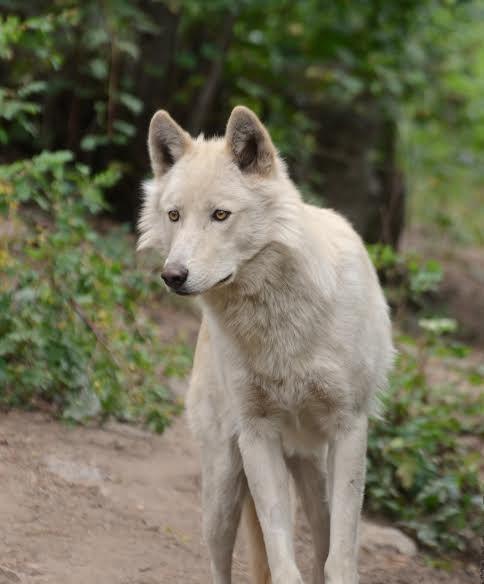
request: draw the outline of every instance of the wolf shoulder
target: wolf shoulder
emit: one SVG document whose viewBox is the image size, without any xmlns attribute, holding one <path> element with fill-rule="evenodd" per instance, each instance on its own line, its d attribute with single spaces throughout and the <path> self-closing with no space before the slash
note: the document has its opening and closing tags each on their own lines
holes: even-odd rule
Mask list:
<svg viewBox="0 0 484 584">
<path fill-rule="evenodd" d="M 339 338 L 345 336 L 354 339 L 359 337 L 369 352 L 371 346 L 386 354 L 393 354 L 389 308 L 387 303 L 375 269 L 366 249 L 364 242 L 347 219 L 335 211 L 304 204 L 304 220 L 306 227 L 306 244 L 312 255 L 313 271 L 313 278 L 319 278 L 319 287 L 326 290 L 329 312 L 333 314 Z"/>
<path fill-rule="evenodd" d="M 324 271 L 326 280 L 331 282 L 339 298 L 343 288 L 349 294 L 360 294 L 366 298 L 373 293 L 386 308 L 386 306 L 376 272 L 361 238 L 348 220 L 339 213 L 331 209 L 318 207 L 308 204 L 303 204 L 303 210 L 301 220 L 304 230 L 305 246 L 314 259 L 314 263 Z"/>
<path fill-rule="evenodd" d="M 348 219 L 338 212 L 329 208 L 323 208 L 307 203 L 302 203 L 303 212 L 302 219 L 312 237 L 316 238 L 325 251 L 347 250 L 352 249 L 356 252 L 361 252 L 364 245 L 360 237 Z"/>
</svg>

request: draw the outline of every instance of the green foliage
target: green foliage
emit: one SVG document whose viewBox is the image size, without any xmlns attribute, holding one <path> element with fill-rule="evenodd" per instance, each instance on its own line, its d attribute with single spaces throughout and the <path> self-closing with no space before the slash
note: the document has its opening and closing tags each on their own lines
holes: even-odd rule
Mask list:
<svg viewBox="0 0 484 584">
<path fill-rule="evenodd" d="M 479 452 L 469 446 L 466 437 L 482 438 L 481 412 L 484 406 L 484 396 L 448 386 L 431 386 L 426 378 L 425 365 L 434 343 L 415 346 L 415 341 L 401 338 L 399 347 L 400 353 L 389 391 L 384 397 L 384 417 L 372 423 L 369 440 L 366 505 L 369 510 L 388 516 L 415 535 L 420 543 L 430 548 L 470 551 L 478 540 L 481 527 L 481 501 L 479 480 L 480 458 Z"/>
<path fill-rule="evenodd" d="M 192 124 L 193 108 L 204 108 L 201 97 L 220 58 L 222 69 L 204 116 L 204 129 L 222 131 L 230 106 L 243 102 L 265 117 L 284 156 L 288 158 L 306 192 L 321 199 L 325 179 L 313 163 L 319 148 L 314 136 L 320 131 L 317 110 L 331 104 L 340 107 L 350 106 L 356 111 L 377 110 L 382 118 L 399 121 L 418 120 L 406 133 L 405 161 L 411 166 L 443 161 L 434 148 L 445 148 L 448 161 L 457 152 L 446 132 L 448 118 L 459 129 L 460 145 L 471 134 L 473 147 L 480 148 L 481 85 L 473 80 L 482 78 L 482 7 L 480 0 L 458 3 L 451 0 L 337 2 L 314 0 L 295 2 L 277 0 L 233 2 L 225 0 L 164 1 L 148 3 L 137 0 L 111 0 L 102 4 L 93 1 L 37 2 L 0 0 L 7 15 L 0 20 L 0 58 L 6 61 L 5 88 L 0 95 L 0 111 L 6 123 L 0 132 L 0 140 L 27 147 L 31 136 L 35 136 L 43 148 L 54 149 L 67 145 L 90 164 L 113 155 L 126 162 L 127 173 L 139 172 L 140 151 L 148 117 L 157 106 L 170 109 L 183 124 Z M 459 148 L 458 157 L 464 170 L 471 154 L 471 166 L 477 168 L 477 160 L 468 149 Z M 441 124 L 442 100 L 445 104 L 446 123 Z M 18 95 L 24 90 L 30 93 L 29 101 Z M 421 180 L 411 187 L 422 191 Z M 137 130 L 141 125 L 143 136 L 139 139 Z M 445 210 L 446 221 L 453 216 Z M 44 104 L 39 111 L 39 96 Z"/>
<path fill-rule="evenodd" d="M 383 417 L 373 421 L 369 435 L 368 470 L 366 504 L 369 510 L 386 515 L 406 529 L 424 545 L 432 549 L 469 551 L 478 537 L 480 504 L 479 489 L 479 455 L 467 445 L 466 436 L 483 437 L 479 419 L 484 403 L 484 397 L 458 387 L 481 379 L 477 370 L 468 367 L 459 373 L 460 382 L 442 386 L 429 382 L 428 370 L 432 367 L 445 368 L 447 360 L 466 358 L 470 349 L 451 338 L 457 331 L 456 320 L 435 315 L 435 298 L 443 275 L 441 266 L 433 260 L 424 260 L 413 254 L 399 254 L 388 246 L 372 245 L 367 248 L 383 282 L 397 318 L 404 307 L 407 321 L 412 311 L 417 315 L 415 337 L 399 337 L 399 356 L 388 391 L 383 398 Z"/>
<path fill-rule="evenodd" d="M 369 254 L 385 287 L 387 297 L 391 304 L 398 310 L 410 306 L 415 309 L 423 310 L 434 297 L 438 290 L 443 277 L 442 267 L 437 261 L 430 259 L 425 259 L 414 253 L 398 253 L 390 246 L 378 244 L 367 245 Z"/>
<path fill-rule="evenodd" d="M 85 164 L 78 163 L 70 150 L 45 150 L 27 159 L 15 159 L 16 149 L 28 150 L 33 136 L 38 149 L 51 141 L 51 134 L 41 134 L 44 111 L 52 98 L 73 90 L 80 99 L 91 100 L 96 115 L 81 145 L 88 150 L 104 143 L 124 144 L 135 131 L 129 121 L 143 109 L 140 102 L 123 83 L 116 82 L 116 96 L 112 96 L 112 86 L 106 82 L 113 55 L 124 54 L 135 61 L 139 52 L 131 41 L 134 31 L 151 30 L 142 13 L 126 1 L 107 5 L 100 22 L 95 3 L 78 4 L 60 2 L 34 15 L 26 3 L 17 4 L 18 14 L 0 17 L 0 57 L 8 63 L 8 86 L 0 87 L 0 142 L 12 145 L 9 158 L 14 161 L 0 166 L 0 223 L 6 234 L 0 249 L 0 406 L 30 406 L 48 403 L 66 418 L 76 420 L 113 415 L 122 419 L 143 421 L 159 432 L 181 408 L 159 381 L 168 375 L 185 374 L 189 368 L 186 347 L 162 347 L 154 335 L 155 325 L 140 307 L 157 300 L 159 286 L 147 281 L 135 267 L 134 243 L 124 228 L 112 229 L 108 235 L 101 235 L 94 227 L 95 215 L 106 209 L 103 192 L 119 182 L 123 168 L 114 162 L 96 174 Z M 82 45 L 88 57 L 82 66 L 86 81 L 79 87 L 78 79 L 72 77 L 71 56 Z M 127 116 L 107 114 L 112 98 Z"/>
<path fill-rule="evenodd" d="M 410 200 L 412 216 L 441 234 L 445 234 L 458 243 L 469 244 L 484 244 L 484 174 L 482 160 L 484 153 L 484 111 L 482 97 L 484 93 L 484 4 L 480 1 L 456 3 L 452 13 L 445 9 L 438 10 L 423 32 L 431 48 L 428 52 L 426 69 L 433 71 L 433 82 L 426 85 L 421 93 L 406 102 L 401 125 L 402 146 L 401 151 L 402 161 L 407 171 L 412 196 Z M 436 19 L 438 23 L 437 30 L 433 25 Z"/>
<path fill-rule="evenodd" d="M 438 338 L 442 335 L 448 333 L 453 333 L 457 331 L 457 324 L 454 319 L 444 318 L 434 318 L 430 319 L 420 319 L 419 326 L 430 334 L 434 338 Z"/>
<path fill-rule="evenodd" d="M 31 159 L 0 166 L 0 208 L 14 234 L 5 239 L 0 256 L 2 278 L 0 284 L 0 404 L 4 406 L 29 406 L 43 401 L 51 404 L 66 417 L 79 421 L 86 417 L 115 415 L 120 418 L 144 420 L 156 430 L 162 430 L 179 408 L 159 382 L 163 374 L 186 373 L 189 364 L 171 349 L 165 350 L 157 342 L 152 321 L 140 318 L 141 305 L 155 301 L 158 285 L 148 283 L 135 267 L 134 244 L 124 229 L 114 229 L 106 236 L 101 235 L 91 226 L 90 217 L 104 208 L 102 191 L 118 180 L 120 170 L 114 165 L 94 176 L 86 166 L 73 163 L 70 151 L 45 152 Z"/>
<path fill-rule="evenodd" d="M 128 70 L 140 59 L 140 48 L 137 42 L 139 35 L 159 33 L 159 29 L 135 2 L 121 1 L 107 2 L 100 11 L 98 3 L 89 1 L 84 3 L 66 2 L 40 4 L 34 15 L 30 3 L 21 1 L 15 4 L 15 13 L 0 18 L 0 58 L 8 64 L 7 87 L 0 88 L 0 117 L 6 125 L 0 129 L 0 142 L 22 144 L 25 149 L 28 140 L 34 136 L 43 148 L 50 148 L 61 139 L 81 151 L 90 152 L 110 146 L 122 146 L 131 141 L 136 131 L 133 123 L 142 111 L 144 103 L 134 93 L 134 76 Z M 82 102 L 88 107 L 86 129 L 80 134 L 79 106 Z M 56 105 L 68 94 L 72 95 L 71 110 L 56 111 Z M 59 114 L 71 116 L 59 126 L 46 127 L 41 123 L 47 119 L 51 125 L 59 121 Z M 44 104 L 43 109 L 39 102 L 40 97 Z"/>
<path fill-rule="evenodd" d="M 23 19 L 17 15 L 0 16 L 0 59 L 8 64 L 9 72 L 7 79 L 10 84 L 5 87 L 0 87 L 0 144 L 21 142 L 38 134 L 38 126 L 35 121 L 43 111 L 38 99 L 49 89 L 46 76 L 50 71 L 58 69 L 63 61 L 62 54 L 56 45 L 57 39 L 56 34 L 62 34 L 78 22 L 76 11 L 71 9 L 62 9 L 58 11 Z M 32 59 L 36 64 L 35 68 L 31 67 Z"/>
</svg>

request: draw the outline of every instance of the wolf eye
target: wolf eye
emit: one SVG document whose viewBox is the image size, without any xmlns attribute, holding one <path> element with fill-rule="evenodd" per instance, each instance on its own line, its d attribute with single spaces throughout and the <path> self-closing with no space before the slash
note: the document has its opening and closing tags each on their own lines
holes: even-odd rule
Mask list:
<svg viewBox="0 0 484 584">
<path fill-rule="evenodd" d="M 168 214 L 170 221 L 175 222 L 176 222 L 179 220 L 180 216 L 178 210 L 174 209 L 169 211 Z"/>
<path fill-rule="evenodd" d="M 225 220 L 230 216 L 231 212 L 224 210 L 218 209 L 213 212 L 212 217 L 215 220 L 220 222 Z"/>
</svg>

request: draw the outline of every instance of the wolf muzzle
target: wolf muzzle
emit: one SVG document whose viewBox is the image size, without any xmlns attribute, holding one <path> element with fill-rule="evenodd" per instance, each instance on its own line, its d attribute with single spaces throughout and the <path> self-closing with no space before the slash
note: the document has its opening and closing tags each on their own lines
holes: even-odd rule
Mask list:
<svg viewBox="0 0 484 584">
<path fill-rule="evenodd" d="M 179 264 L 174 263 L 172 264 L 167 264 L 161 273 L 161 277 L 168 287 L 169 287 L 175 291 L 179 291 L 185 283 L 188 277 L 189 272 L 187 268 Z"/>
</svg>

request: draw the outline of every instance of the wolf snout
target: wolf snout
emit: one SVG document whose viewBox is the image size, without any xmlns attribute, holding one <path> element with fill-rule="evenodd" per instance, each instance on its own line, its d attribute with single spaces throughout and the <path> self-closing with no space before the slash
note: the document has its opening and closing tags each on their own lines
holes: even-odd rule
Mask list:
<svg viewBox="0 0 484 584">
<path fill-rule="evenodd" d="M 179 290 L 183 286 L 187 279 L 189 273 L 187 268 L 179 264 L 173 263 L 171 264 L 167 264 L 161 273 L 161 277 L 166 284 L 171 288 L 175 290 Z"/>
</svg>

